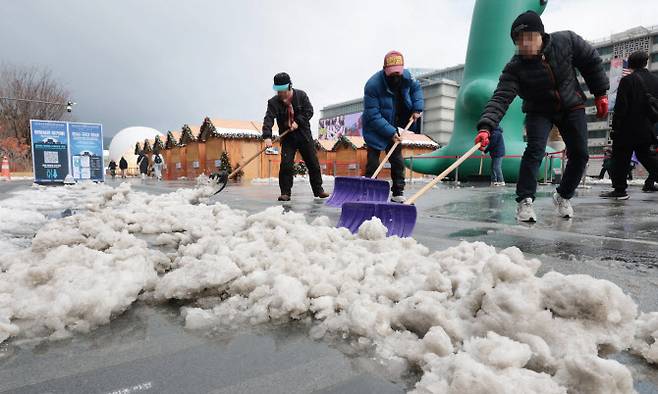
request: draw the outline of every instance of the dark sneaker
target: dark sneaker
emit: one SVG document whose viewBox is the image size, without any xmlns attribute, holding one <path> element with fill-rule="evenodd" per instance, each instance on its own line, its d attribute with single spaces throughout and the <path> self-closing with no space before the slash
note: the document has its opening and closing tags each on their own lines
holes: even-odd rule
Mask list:
<svg viewBox="0 0 658 394">
<path fill-rule="evenodd" d="M 324 199 L 329 197 L 330 195 L 330 194 L 324 191 L 322 191 L 313 195 L 317 198 Z"/>
<path fill-rule="evenodd" d="M 612 199 L 621 200 L 625 200 L 629 199 L 629 195 L 624 191 L 620 191 L 614 190 L 613 191 L 605 192 L 601 193 L 600 196 L 601 198 Z"/>
<path fill-rule="evenodd" d="M 648 193 L 652 193 L 658 191 L 658 187 L 657 189 L 654 184 L 648 185 L 645 184 L 643 188 L 642 189 L 643 192 Z"/>
<path fill-rule="evenodd" d="M 290 195 L 284 194 L 283 194 L 278 197 L 278 201 L 290 201 L 291 199 Z"/>
</svg>

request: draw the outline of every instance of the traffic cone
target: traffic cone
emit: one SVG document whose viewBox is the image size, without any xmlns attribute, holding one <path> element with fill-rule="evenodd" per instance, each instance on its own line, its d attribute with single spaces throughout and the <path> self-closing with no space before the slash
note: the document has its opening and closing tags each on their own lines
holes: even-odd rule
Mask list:
<svg viewBox="0 0 658 394">
<path fill-rule="evenodd" d="M 11 180 L 9 165 L 9 161 L 7 157 L 5 155 L 2 160 L 0 177 L 4 178 L 6 180 Z"/>
</svg>

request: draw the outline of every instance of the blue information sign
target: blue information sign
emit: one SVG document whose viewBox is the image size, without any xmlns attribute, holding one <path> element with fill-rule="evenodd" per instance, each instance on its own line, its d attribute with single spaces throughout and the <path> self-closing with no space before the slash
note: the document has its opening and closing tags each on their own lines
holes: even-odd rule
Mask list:
<svg viewBox="0 0 658 394">
<path fill-rule="evenodd" d="M 75 180 L 81 180 L 104 181 L 103 147 L 102 128 L 102 124 L 82 123 L 75 123 L 71 122 L 69 125 L 69 135 L 71 162 L 72 175 Z"/>
<path fill-rule="evenodd" d="M 32 151 L 35 183 L 52 183 L 63 182 L 69 171 L 68 136 L 67 122 L 51 121 L 46 121 L 30 120 L 31 129 Z"/>
</svg>

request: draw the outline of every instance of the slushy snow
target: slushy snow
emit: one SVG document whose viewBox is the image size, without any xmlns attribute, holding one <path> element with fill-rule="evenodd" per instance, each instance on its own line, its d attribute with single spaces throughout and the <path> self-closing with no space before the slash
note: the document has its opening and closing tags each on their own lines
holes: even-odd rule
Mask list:
<svg viewBox="0 0 658 394">
<path fill-rule="evenodd" d="M 308 223 L 304 215 L 274 207 L 252 215 L 221 204 L 207 204 L 213 189 L 201 179 L 199 187 L 156 196 L 132 190 L 127 183 L 115 188 L 96 185 L 32 189 L 0 203 L 1 227 L 15 233 L 0 240 L 0 342 L 13 337 L 48 337 L 56 339 L 105 324 L 136 301 L 165 302 L 174 298 L 185 303 L 181 310 L 188 329 L 236 328 L 245 325 L 296 320 L 312 321 L 311 337 L 344 339 L 363 354 L 374 354 L 391 373 L 402 374 L 412 369 L 423 371 L 414 391 L 418 393 L 633 393 L 632 376 L 627 367 L 605 356 L 628 349 L 651 362 L 657 362 L 658 313 L 638 315 L 636 303 L 615 284 L 583 275 L 563 275 L 552 271 L 538 278 L 539 260 L 526 258 L 516 247 L 499 251 L 483 243 L 465 243 L 436 253 L 410 238 L 386 238 L 386 229 L 377 218 L 363 224 L 356 235 L 334 227 L 325 216 Z M 65 218 L 49 219 L 49 213 L 66 208 L 79 211 Z M 20 235 L 35 234 L 28 245 Z"/>
</svg>

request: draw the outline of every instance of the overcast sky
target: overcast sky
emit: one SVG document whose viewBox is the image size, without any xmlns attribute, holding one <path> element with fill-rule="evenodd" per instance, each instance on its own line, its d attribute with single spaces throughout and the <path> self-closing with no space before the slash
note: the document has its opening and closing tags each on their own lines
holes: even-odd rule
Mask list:
<svg viewBox="0 0 658 394">
<path fill-rule="evenodd" d="M 16 64 L 48 67 L 71 92 L 78 104 L 75 109 L 75 120 L 103 123 L 106 136 L 128 126 L 149 126 L 164 131 L 180 128 L 183 123 L 200 124 L 204 116 L 262 121 L 267 99 L 271 96 L 272 75 L 280 71 L 290 72 L 295 86 L 308 92 L 317 112 L 311 124 L 316 128 L 322 106 L 362 96 L 363 85 L 370 75 L 381 68 L 384 54 L 391 49 L 403 51 L 407 67 L 443 68 L 464 62 L 474 0 L 289 0 L 285 1 L 227 0 L 0 0 L 0 60 Z M 630 4 L 617 0 L 550 0 L 543 17 L 547 31 L 571 29 L 588 39 L 597 39 L 640 25 L 658 25 L 657 0 L 634 0 Z"/>
</svg>

